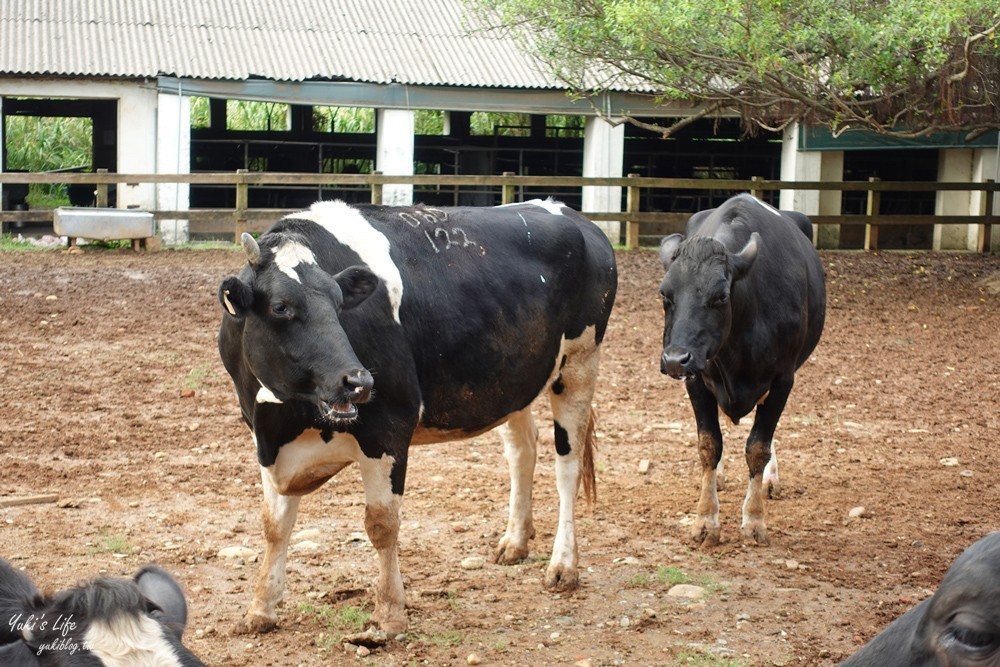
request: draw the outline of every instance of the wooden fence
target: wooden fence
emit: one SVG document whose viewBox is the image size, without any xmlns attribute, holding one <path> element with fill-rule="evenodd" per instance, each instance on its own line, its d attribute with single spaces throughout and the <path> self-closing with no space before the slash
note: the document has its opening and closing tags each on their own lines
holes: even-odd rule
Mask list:
<svg viewBox="0 0 1000 667">
<path fill-rule="evenodd" d="M 254 208 L 247 207 L 249 188 L 257 186 L 287 186 L 362 187 L 370 189 L 372 203 L 382 203 L 383 186 L 396 184 L 439 187 L 491 187 L 500 189 L 502 203 L 514 202 L 519 188 L 617 186 L 625 189 L 627 202 L 625 211 L 583 211 L 584 215 L 596 221 L 624 221 L 627 247 L 638 247 L 641 226 L 653 225 L 682 225 L 691 214 L 640 210 L 642 190 L 651 188 L 660 189 L 748 191 L 759 197 L 766 191 L 789 189 L 815 191 L 867 192 L 866 214 L 809 216 L 816 225 L 865 225 L 865 250 L 878 249 L 878 228 L 889 225 L 978 225 L 976 251 L 989 253 L 991 246 L 991 225 L 1000 223 L 1000 217 L 993 214 L 995 196 L 1000 185 L 991 179 L 983 183 L 937 182 L 847 181 L 834 182 L 766 180 L 684 179 L 643 177 L 633 174 L 621 178 L 606 177 L 519 176 L 510 172 L 495 176 L 459 175 L 429 175 L 391 176 L 377 172 L 369 174 L 337 174 L 250 172 L 171 174 L 119 174 L 100 170 L 96 173 L 32 173 L 0 172 L 0 184 L 94 184 L 97 206 L 107 206 L 109 185 L 172 184 L 230 186 L 235 189 L 235 208 L 150 211 L 157 220 L 189 220 L 192 232 L 223 235 L 231 233 L 236 240 L 243 231 L 259 232 L 267 228 L 274 220 L 295 210 Z M 879 213 L 880 193 L 887 192 L 982 192 L 979 215 L 888 215 Z M 52 210 L 0 211 L 0 221 L 52 222 Z"/>
</svg>

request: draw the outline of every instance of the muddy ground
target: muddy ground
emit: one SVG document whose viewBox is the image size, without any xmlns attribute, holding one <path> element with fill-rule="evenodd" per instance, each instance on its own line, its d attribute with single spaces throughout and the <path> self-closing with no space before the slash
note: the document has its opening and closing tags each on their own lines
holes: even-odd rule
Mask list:
<svg viewBox="0 0 1000 667">
<path fill-rule="evenodd" d="M 261 548 L 259 475 L 251 442 L 214 344 L 218 323 L 217 284 L 241 267 L 242 255 L 226 250 L 140 252 L 87 250 L 0 252 L 0 500 L 54 493 L 58 501 L 0 509 L 0 552 L 46 588 L 59 587 L 99 573 L 129 574 L 151 560 L 174 571 L 189 595 L 188 645 L 210 665 L 466 664 L 471 653 L 484 665 L 833 665 L 934 589 L 956 554 L 999 524 L 1000 424 L 1000 257 L 940 253 L 822 253 L 830 293 L 826 330 L 816 352 L 800 372 L 777 434 L 783 496 L 767 505 L 771 544 L 765 548 L 741 544 L 738 521 L 747 478 L 742 452 L 750 421 L 725 428 L 728 487 L 721 493 L 723 544 L 711 549 L 692 548 L 687 535 L 698 492 L 699 469 L 693 419 L 683 386 L 658 373 L 662 312 L 657 292 L 661 272 L 653 251 L 619 252 L 620 290 L 607 338 L 595 403 L 599 415 L 598 503 L 579 515 L 581 588 L 571 595 L 550 595 L 540 586 L 556 518 L 552 435 L 544 400 L 539 407 L 541 432 L 532 559 L 513 567 L 490 564 L 488 558 L 506 523 L 507 476 L 498 436 L 487 434 L 468 443 L 422 447 L 411 453 L 401 535 L 401 561 L 412 627 L 404 638 L 361 658 L 339 642 L 371 608 L 376 558 L 363 530 L 362 493 L 357 468 L 349 468 L 303 502 L 297 525 L 313 542 L 293 549 L 278 631 L 262 636 L 235 636 L 230 629 L 247 608 Z M 706 597 L 690 600 L 666 595 L 678 581 L 702 587 Z M 219 557 L 220 549 L 243 546 L 252 551 L 234 559 Z M 482 569 L 462 569 L 464 558 L 487 557 Z"/>
</svg>

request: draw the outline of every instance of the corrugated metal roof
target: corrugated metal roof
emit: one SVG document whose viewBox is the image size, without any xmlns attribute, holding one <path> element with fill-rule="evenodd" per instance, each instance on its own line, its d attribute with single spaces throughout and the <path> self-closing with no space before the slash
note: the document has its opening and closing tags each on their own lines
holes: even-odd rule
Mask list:
<svg viewBox="0 0 1000 667">
<path fill-rule="evenodd" d="M 256 77 L 278 81 L 341 80 L 383 84 L 389 83 L 510 88 L 563 88 L 534 60 L 498 31 L 478 26 L 459 0 L 255 0 L 248 2 L 221 0 L 0 0 L 0 74 L 22 75 L 154 77 L 164 75 L 198 79 L 241 80 Z"/>
</svg>

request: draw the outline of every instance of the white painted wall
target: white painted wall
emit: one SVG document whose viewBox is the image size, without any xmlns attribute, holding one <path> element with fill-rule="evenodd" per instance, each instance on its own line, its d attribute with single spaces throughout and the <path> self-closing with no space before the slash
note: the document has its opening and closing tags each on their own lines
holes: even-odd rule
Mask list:
<svg viewBox="0 0 1000 667">
<path fill-rule="evenodd" d="M 624 149 L 624 123 L 613 124 L 599 117 L 587 117 L 585 122 L 583 168 L 583 177 L 621 177 L 623 173 Z M 582 207 L 584 211 L 600 211 L 617 212 L 622 210 L 621 204 L 622 188 L 618 186 L 583 186 L 582 191 Z M 621 242 L 621 221 L 595 221 L 614 244 Z"/>
<path fill-rule="evenodd" d="M 411 110 L 377 109 L 376 114 L 377 148 L 375 169 L 387 175 L 414 175 L 414 135 L 415 129 L 414 114 Z M 413 185 L 386 185 L 383 189 L 383 203 L 387 205 L 408 205 L 413 203 Z"/>
</svg>

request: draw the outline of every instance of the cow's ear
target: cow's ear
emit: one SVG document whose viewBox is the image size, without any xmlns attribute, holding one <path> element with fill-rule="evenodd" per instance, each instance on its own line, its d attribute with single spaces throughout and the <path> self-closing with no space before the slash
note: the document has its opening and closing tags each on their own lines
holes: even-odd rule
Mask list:
<svg viewBox="0 0 1000 667">
<path fill-rule="evenodd" d="M 659 256 L 664 269 L 668 269 L 670 264 L 673 260 L 675 252 L 684 238 L 682 234 L 672 234 L 662 239 L 660 245 L 659 252 Z"/>
<path fill-rule="evenodd" d="M 220 303 L 228 314 L 238 319 L 242 319 L 251 307 L 253 299 L 252 289 L 246 284 L 236 277 L 231 276 L 224 279 L 219 288 L 218 296 Z"/>
<path fill-rule="evenodd" d="M 375 290 L 379 283 L 379 278 L 366 267 L 358 265 L 348 268 L 335 275 L 334 279 L 340 287 L 343 294 L 343 309 L 347 310 L 358 305 L 367 299 Z"/>
<path fill-rule="evenodd" d="M 147 565 L 135 575 L 134 580 L 139 589 L 147 601 L 148 612 L 167 626 L 180 640 L 187 621 L 187 606 L 183 591 L 173 576 L 164 570 L 154 565 Z"/>
<path fill-rule="evenodd" d="M 748 242 L 740 252 L 731 254 L 730 257 L 733 270 L 733 280 L 739 280 L 745 276 L 753 264 L 757 256 L 760 244 L 760 236 L 757 232 L 753 232 Z"/>
</svg>

